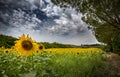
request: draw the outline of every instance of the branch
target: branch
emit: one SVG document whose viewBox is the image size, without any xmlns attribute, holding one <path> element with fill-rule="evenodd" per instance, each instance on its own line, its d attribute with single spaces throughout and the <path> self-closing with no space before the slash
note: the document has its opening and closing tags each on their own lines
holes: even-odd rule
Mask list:
<svg viewBox="0 0 120 77">
<path fill-rule="evenodd" d="M 103 17 L 97 14 L 96 14 L 99 18 L 103 20 L 115 28 L 119 30 L 120 29 L 120 25 L 116 25 L 113 23 L 107 20 Z"/>
</svg>

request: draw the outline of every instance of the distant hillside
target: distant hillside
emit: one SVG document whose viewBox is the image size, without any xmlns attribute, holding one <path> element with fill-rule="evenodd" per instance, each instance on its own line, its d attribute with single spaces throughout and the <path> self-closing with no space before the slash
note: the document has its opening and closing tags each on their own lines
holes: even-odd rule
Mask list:
<svg viewBox="0 0 120 77">
<path fill-rule="evenodd" d="M 63 44 L 55 42 L 54 43 L 44 42 L 37 42 L 42 44 L 46 47 L 44 48 L 72 48 L 76 47 L 80 48 L 83 47 L 81 48 L 95 47 L 100 47 L 100 45 L 98 44 L 84 45 L 79 46 L 67 44 Z M 13 46 L 14 46 L 15 42 L 14 41 L 18 39 L 14 37 L 1 34 L 0 35 L 0 47 L 5 46 L 3 47 L 9 48 Z"/>
<path fill-rule="evenodd" d="M 11 47 L 15 44 L 14 41 L 18 39 L 11 36 L 4 35 L 0 34 L 0 47 L 5 46 L 3 47 L 10 48 Z"/>
<path fill-rule="evenodd" d="M 3 47 L 9 48 L 13 46 L 14 46 L 15 42 L 14 41 L 18 39 L 16 38 L 11 36 L 0 34 L 0 47 L 5 46 Z M 42 43 L 45 47 L 46 48 L 65 48 L 76 47 L 74 45 L 62 44 L 54 42 L 55 43 L 43 42 Z"/>
<path fill-rule="evenodd" d="M 67 44 L 63 44 L 55 42 L 53 43 L 45 42 L 41 42 L 45 47 L 46 48 L 71 48 L 76 47 L 78 46 Z"/>
</svg>

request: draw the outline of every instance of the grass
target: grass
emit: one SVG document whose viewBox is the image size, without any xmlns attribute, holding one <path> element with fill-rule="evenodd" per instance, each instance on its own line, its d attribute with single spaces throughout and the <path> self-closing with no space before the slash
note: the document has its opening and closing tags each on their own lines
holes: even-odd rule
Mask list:
<svg viewBox="0 0 120 77">
<path fill-rule="evenodd" d="M 96 70 L 100 69 L 98 68 L 102 66 L 102 62 L 104 58 L 100 54 L 96 53 L 90 53 L 92 52 L 88 53 L 83 53 L 85 52 L 78 54 L 80 55 L 73 53 L 68 53 L 70 54 L 66 53 L 64 54 L 60 54 L 56 53 L 52 55 L 56 55 L 52 57 L 54 58 L 53 59 L 55 63 L 54 62 L 54 66 L 51 67 L 59 74 L 58 77 L 94 77 L 98 76 L 95 74 L 97 73 Z"/>
<path fill-rule="evenodd" d="M 104 66 L 105 54 L 104 55 L 102 51 L 101 53 L 98 48 L 98 50 L 93 48 L 93 50 L 91 49 L 81 49 L 77 48 L 59 49 L 49 49 L 45 50 L 45 52 L 41 54 L 39 53 L 37 53 L 27 57 L 23 56 L 19 56 L 13 53 L 9 53 L 7 54 L 3 53 L 4 49 L 4 48 L 0 50 L 0 76 L 3 77 L 104 77 L 101 75 L 102 71 L 101 70 L 103 67 Z M 13 51 L 12 49 L 11 51 Z M 99 51 L 99 53 L 97 52 Z M 79 51 L 79 55 L 78 53 Z M 52 53 L 49 53 L 50 52 Z"/>
</svg>

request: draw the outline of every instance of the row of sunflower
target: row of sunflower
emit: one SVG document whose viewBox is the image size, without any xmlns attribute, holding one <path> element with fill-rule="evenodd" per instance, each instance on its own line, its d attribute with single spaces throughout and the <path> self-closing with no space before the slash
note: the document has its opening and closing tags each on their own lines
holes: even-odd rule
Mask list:
<svg viewBox="0 0 120 77">
<path fill-rule="evenodd" d="M 103 51 L 101 49 L 97 48 L 48 48 L 50 49 L 45 49 L 45 51 L 47 51 L 49 53 L 76 53 L 87 52 L 85 53 L 89 52 L 98 53 L 102 53 Z"/>
<path fill-rule="evenodd" d="M 1 51 L 2 50 L 4 49 L 4 53 L 8 54 L 8 53 L 13 51 L 17 54 L 21 56 L 28 56 L 33 54 L 34 53 L 39 53 L 43 51 L 44 50 L 44 46 L 41 44 L 36 43 L 33 39 L 32 41 L 32 38 L 27 35 L 26 37 L 24 34 L 20 37 L 19 36 L 19 40 L 15 41 L 15 46 L 14 46 L 10 49 L 6 49 L 3 47 L 1 47 Z"/>
</svg>

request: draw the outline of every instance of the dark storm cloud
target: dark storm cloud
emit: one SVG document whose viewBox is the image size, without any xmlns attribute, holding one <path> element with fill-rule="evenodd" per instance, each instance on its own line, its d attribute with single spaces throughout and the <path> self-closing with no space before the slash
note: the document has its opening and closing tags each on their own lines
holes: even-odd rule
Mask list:
<svg viewBox="0 0 120 77">
<path fill-rule="evenodd" d="M 2 31 L 4 27 L 5 28 L 4 26 L 11 26 L 10 23 L 11 18 L 13 14 L 14 10 L 18 10 L 18 8 L 22 8 L 23 0 L 17 1 L 19 0 L 0 0 L 0 19 L 1 25 L 0 23 L 1 28 L 0 28 Z M 27 7 L 28 3 L 27 5 L 25 4 L 23 4 L 26 5 Z M 8 28 L 10 27 L 5 27 Z M 21 4 L 21 2 L 22 2 L 22 3 Z"/>
<path fill-rule="evenodd" d="M 56 22 L 52 21 L 57 18 L 59 18 L 59 16 L 56 16 L 48 17 L 44 11 L 42 11 L 42 8 L 46 8 L 45 7 L 48 3 L 44 1 L 40 4 L 40 0 L 0 0 L 0 22 L 8 26 L 11 25 L 9 26 L 13 26 L 13 24 L 11 24 L 11 20 L 13 23 L 13 21 L 15 17 L 18 18 L 19 21 L 19 14 L 18 17 L 14 16 L 17 11 L 20 15 L 19 11 L 20 12 L 25 14 L 21 14 L 24 15 L 23 22 L 25 22 L 29 20 L 30 17 L 30 21 L 31 19 L 32 21 L 32 18 L 35 14 L 35 17 L 41 21 L 44 21 L 40 24 L 39 22 L 38 25 L 40 26 L 44 26 L 42 25 L 47 26 L 48 26 L 47 23 L 51 24 L 52 22 L 53 24 Z M 28 17 L 28 18 L 27 20 L 25 17 Z M 17 18 L 15 22 L 17 21 L 18 23 Z M 19 22 L 22 24 L 25 24 L 23 23 Z M 31 16 L 29 17 L 27 16 Z"/>
<path fill-rule="evenodd" d="M 18 0 L 20 1 L 16 0 L 1 0 L 0 3 L 1 4 L 3 4 L 0 7 L 0 17 L 1 23 L 6 24 L 4 25 L 10 26 L 19 27 L 20 24 L 27 24 L 26 21 L 31 22 L 32 22 L 32 16 L 35 15 L 37 19 L 38 18 L 41 22 L 42 20 L 42 23 L 37 23 L 38 26 L 33 27 L 33 29 L 40 29 L 42 27 L 50 26 L 55 27 L 53 26 L 58 24 L 53 20 L 57 19 L 58 21 L 59 19 L 62 14 L 63 10 L 60 10 L 60 12 L 62 12 L 57 15 L 54 14 L 59 12 L 50 11 L 53 10 L 51 9 L 55 10 L 59 8 L 53 8 L 53 4 L 51 8 L 50 9 L 50 5 L 47 4 L 49 3 L 43 0 L 43 3 L 42 0 L 41 1 L 39 0 Z M 59 26 L 59 28 L 59 30 L 63 29 L 63 33 L 62 31 L 58 31 L 60 34 L 64 35 L 69 34 L 72 30 L 73 29 L 69 28 L 71 26 L 63 26 L 62 25 L 62 23 L 59 24 L 60 27 L 61 25 L 62 27 L 60 28 Z M 67 9 L 64 12 L 64 14 L 66 15 L 62 16 L 67 18 L 66 21 L 68 21 L 67 19 L 73 18 L 71 16 L 71 10 Z M 64 27 L 70 29 L 66 32 L 64 32 L 64 28 L 63 27 Z M 69 24 L 69 23 L 66 25 L 71 25 L 73 24 Z M 53 32 L 53 33 L 57 33 L 58 32 Z M 46 15 L 47 13 L 48 15 L 48 16 Z M 78 31 L 77 28 L 76 31 Z M 39 3 L 41 2 L 41 4 Z M 42 8 L 40 9 L 38 8 Z M 56 31 L 55 29 L 54 31 Z M 43 8 L 43 11 L 42 9 Z M 47 11 L 44 11 L 45 10 Z M 79 26 L 78 27 L 79 29 Z"/>
<path fill-rule="evenodd" d="M 82 15 L 79 13 L 75 11 L 76 10 L 71 8 L 63 9 L 61 8 L 52 4 L 50 0 L 0 0 L 0 33 L 5 34 L 6 34 L 18 37 L 20 35 L 24 33 L 25 34 L 30 34 L 34 39 L 39 41 L 42 40 L 42 41 L 55 42 L 53 41 L 64 43 L 78 44 L 85 43 L 89 43 L 98 42 L 92 34 L 90 30 L 87 29 L 88 25 L 81 20 Z"/>
<path fill-rule="evenodd" d="M 20 8 L 24 10 L 28 10 L 32 7 L 30 7 L 31 5 L 28 1 L 24 0 L 0 0 L 0 4 L 2 4 L 3 8 L 7 8 L 5 9 L 1 9 L 3 10 L 10 9 L 8 10 Z"/>
</svg>

